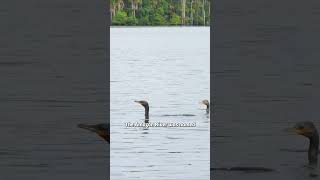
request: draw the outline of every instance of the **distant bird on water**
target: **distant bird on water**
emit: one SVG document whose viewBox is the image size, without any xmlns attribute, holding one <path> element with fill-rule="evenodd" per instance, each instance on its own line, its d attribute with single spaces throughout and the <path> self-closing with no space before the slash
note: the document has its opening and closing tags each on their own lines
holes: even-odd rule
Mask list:
<svg viewBox="0 0 320 180">
<path fill-rule="evenodd" d="M 148 123 L 149 121 L 149 105 L 147 101 L 143 100 L 139 101 L 133 101 L 141 105 L 145 108 L 145 123 Z"/>
<path fill-rule="evenodd" d="M 94 132 L 104 139 L 106 141 L 109 143 L 110 143 L 110 124 L 108 123 L 102 123 L 100 124 L 92 125 L 82 124 L 78 124 L 78 127 L 84 129 L 88 130 L 92 132 Z"/>
<path fill-rule="evenodd" d="M 206 112 L 209 113 L 210 111 L 210 104 L 208 100 L 202 100 L 204 101 L 200 102 L 206 106 Z"/>
</svg>

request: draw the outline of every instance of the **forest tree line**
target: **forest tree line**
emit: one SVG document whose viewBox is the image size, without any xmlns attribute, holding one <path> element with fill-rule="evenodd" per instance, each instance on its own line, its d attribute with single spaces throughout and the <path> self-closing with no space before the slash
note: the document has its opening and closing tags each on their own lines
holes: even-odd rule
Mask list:
<svg viewBox="0 0 320 180">
<path fill-rule="evenodd" d="M 142 26 L 155 25 L 153 26 L 164 25 L 164 26 L 171 25 L 179 25 L 202 26 L 210 26 L 210 0 L 110 0 L 110 14 L 112 25 L 119 26 L 123 25 L 128 26 L 132 25 Z"/>
</svg>

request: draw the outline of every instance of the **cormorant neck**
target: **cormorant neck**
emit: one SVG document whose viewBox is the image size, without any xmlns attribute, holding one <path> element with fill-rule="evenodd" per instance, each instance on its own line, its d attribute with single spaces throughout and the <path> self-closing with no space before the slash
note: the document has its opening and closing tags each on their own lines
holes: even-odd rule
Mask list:
<svg viewBox="0 0 320 180">
<path fill-rule="evenodd" d="M 210 105 L 208 103 L 206 110 L 207 113 L 211 112 L 210 111 Z"/>
<path fill-rule="evenodd" d="M 315 135 L 309 138 L 310 143 L 309 146 L 308 155 L 309 165 L 317 165 L 318 159 L 318 154 L 319 138 L 318 133 L 315 134 Z"/>
<path fill-rule="evenodd" d="M 147 106 L 149 105 L 145 106 L 145 120 L 149 120 L 149 106 Z"/>
</svg>

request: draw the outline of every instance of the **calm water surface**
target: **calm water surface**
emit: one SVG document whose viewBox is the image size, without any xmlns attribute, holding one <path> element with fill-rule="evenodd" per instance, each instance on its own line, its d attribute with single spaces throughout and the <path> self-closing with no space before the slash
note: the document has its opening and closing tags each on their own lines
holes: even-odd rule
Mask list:
<svg viewBox="0 0 320 180">
<path fill-rule="evenodd" d="M 212 74 L 213 72 L 215 106 L 212 138 L 213 144 L 213 158 L 212 165 L 219 168 L 224 167 L 245 166 L 273 168 L 275 172 L 261 173 L 247 173 L 236 171 L 231 172 L 213 171 L 213 180 L 268 180 L 272 179 L 281 180 L 291 180 L 320 179 L 320 178 L 309 178 L 310 171 L 305 166 L 307 162 L 307 151 L 298 151 L 308 149 L 308 140 L 302 136 L 292 135 L 284 132 L 285 128 L 291 127 L 298 121 L 312 121 L 320 128 L 319 118 L 320 84 L 319 78 L 320 74 L 319 31 L 320 5 L 319 1 L 309 1 L 305 4 L 298 1 L 289 2 L 272 0 L 264 1 L 256 1 L 244 0 L 240 2 L 236 0 L 232 0 L 215 6 L 215 23 L 212 43 L 214 49 Z"/>
<path fill-rule="evenodd" d="M 77 123 L 99 123 L 106 122 L 107 112 L 106 94 L 107 90 L 106 83 L 106 51 L 105 32 L 104 3 L 98 1 L 90 3 L 83 0 L 29 1 L 5 0 L 1 3 L 0 14 L 0 19 L 3 24 L 0 30 L 1 37 L 0 46 L 0 76 L 1 80 L 0 97 L 1 120 L 0 125 L 0 180 L 46 180 L 69 179 L 86 180 L 94 178 L 96 180 L 108 180 L 108 156 L 106 143 L 94 134 L 83 130 L 77 127 Z"/>
<path fill-rule="evenodd" d="M 111 180 L 117 180 L 146 179 L 150 180 L 155 179 L 160 180 L 173 179 L 208 180 L 210 173 L 209 167 L 210 161 L 210 144 L 209 119 L 203 107 L 198 103 L 204 99 L 209 99 L 210 76 L 210 35 L 209 28 L 165 28 L 111 28 L 110 36 L 111 40 L 111 101 L 110 105 L 111 111 L 111 131 L 112 135 L 111 150 Z M 148 129 L 140 127 L 126 127 L 125 122 L 144 122 L 144 111 L 143 107 L 133 102 L 135 100 L 148 100 L 150 107 L 150 122 L 195 122 L 197 127 L 177 127 L 173 128 L 153 127 Z M 179 116 L 183 114 L 190 114 L 195 116 Z"/>
</svg>

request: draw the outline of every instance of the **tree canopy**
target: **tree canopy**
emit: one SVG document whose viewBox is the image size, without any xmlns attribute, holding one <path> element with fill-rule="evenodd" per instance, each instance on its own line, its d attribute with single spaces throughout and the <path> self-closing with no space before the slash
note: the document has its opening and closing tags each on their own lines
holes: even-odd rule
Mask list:
<svg viewBox="0 0 320 180">
<path fill-rule="evenodd" d="M 150 25 L 153 26 L 158 26 L 179 25 L 202 26 L 210 26 L 210 6 L 211 0 L 110 0 L 110 14 L 112 25 L 117 26 L 146 26 Z"/>
</svg>

